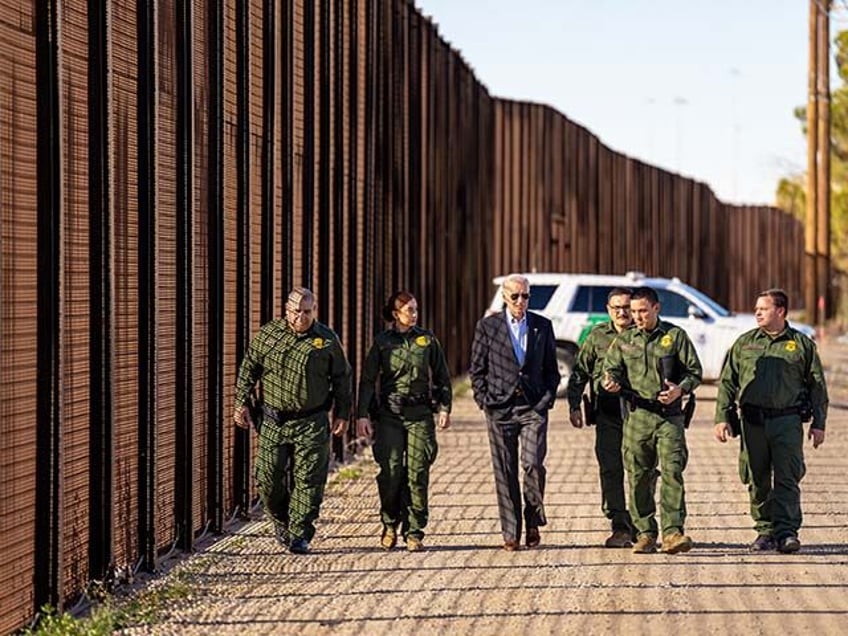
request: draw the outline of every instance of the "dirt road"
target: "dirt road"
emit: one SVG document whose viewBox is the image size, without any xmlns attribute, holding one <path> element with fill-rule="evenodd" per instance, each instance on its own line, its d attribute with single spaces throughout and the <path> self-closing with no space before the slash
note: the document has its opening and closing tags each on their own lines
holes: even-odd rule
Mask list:
<svg viewBox="0 0 848 636">
<path fill-rule="evenodd" d="M 170 574 L 190 583 L 192 594 L 170 610 L 162 622 L 124 633 L 189 634 L 667 634 L 841 634 L 848 630 L 848 410 L 848 345 L 825 344 L 823 348 L 833 399 L 826 443 L 816 451 L 806 446 L 807 476 L 801 485 L 804 514 L 800 554 L 749 554 L 747 546 L 753 538 L 745 491 L 737 476 L 737 442 L 720 445 L 711 437 L 715 387 L 700 389 L 697 418 L 689 430 L 690 463 L 685 474 L 689 515 L 687 529 L 697 546 L 683 556 L 643 555 L 600 547 L 608 531 L 601 513 L 593 430 L 574 430 L 566 421 L 565 404 L 559 403 L 552 416 L 548 462 L 547 526 L 539 549 L 507 553 L 502 550 L 484 421 L 467 396 L 458 400 L 453 429 L 439 436 L 440 449 L 432 480 L 432 505 L 426 552 L 413 554 L 399 548 L 387 554 L 378 548 L 379 524 L 374 465 L 369 457 L 337 474 L 329 487 L 311 556 L 281 554 L 266 521 L 249 522 L 173 568 Z"/>
</svg>

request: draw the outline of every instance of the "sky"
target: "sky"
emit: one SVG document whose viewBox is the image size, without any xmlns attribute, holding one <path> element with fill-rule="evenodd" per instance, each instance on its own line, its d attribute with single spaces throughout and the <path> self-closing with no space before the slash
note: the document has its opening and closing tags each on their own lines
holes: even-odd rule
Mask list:
<svg viewBox="0 0 848 636">
<path fill-rule="evenodd" d="M 808 0 L 414 0 L 417 7 L 437 24 L 440 35 L 458 50 L 493 96 L 545 103 L 591 131 L 609 148 L 659 167 L 707 183 L 723 202 L 744 204 L 773 204 L 779 178 L 806 171 L 806 140 L 793 111 L 807 100 L 809 5 Z M 848 27 L 848 1 L 834 0 L 830 36 Z M 838 84 L 832 72 L 831 90 Z"/>
</svg>

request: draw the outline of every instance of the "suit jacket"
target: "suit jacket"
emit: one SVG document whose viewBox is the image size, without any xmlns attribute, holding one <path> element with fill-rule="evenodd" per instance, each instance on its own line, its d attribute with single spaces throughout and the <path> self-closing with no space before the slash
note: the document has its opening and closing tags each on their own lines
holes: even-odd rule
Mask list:
<svg viewBox="0 0 848 636">
<path fill-rule="evenodd" d="M 481 409 L 507 406 L 519 387 L 524 394 L 528 403 L 538 411 L 549 409 L 553 406 L 560 379 L 556 358 L 556 348 L 552 325 L 547 318 L 527 311 L 527 347 L 524 364 L 519 366 L 513 347 L 508 325 L 503 311 L 481 319 L 476 325 L 471 354 L 470 374 L 475 401 Z"/>
</svg>

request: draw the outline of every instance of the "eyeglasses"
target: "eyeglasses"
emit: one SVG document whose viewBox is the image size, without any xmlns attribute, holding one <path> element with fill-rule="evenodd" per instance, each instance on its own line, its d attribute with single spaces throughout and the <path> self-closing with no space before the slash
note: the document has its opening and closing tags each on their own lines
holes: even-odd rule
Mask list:
<svg viewBox="0 0 848 636">
<path fill-rule="evenodd" d="M 630 311 L 630 309 L 629 305 L 608 305 L 608 308 L 612 311 Z"/>
<path fill-rule="evenodd" d="M 510 293 L 512 294 L 508 294 L 508 297 L 511 301 L 516 302 L 519 298 L 519 297 L 525 300 L 529 300 L 530 298 L 530 294 L 528 293 Z"/>
</svg>

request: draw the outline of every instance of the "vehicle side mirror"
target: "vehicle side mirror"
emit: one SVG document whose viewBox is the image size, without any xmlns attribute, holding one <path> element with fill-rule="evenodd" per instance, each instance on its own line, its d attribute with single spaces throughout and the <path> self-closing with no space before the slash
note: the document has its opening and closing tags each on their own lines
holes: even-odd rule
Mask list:
<svg viewBox="0 0 848 636">
<path fill-rule="evenodd" d="M 688 314 L 690 318 L 705 319 L 706 315 L 701 309 L 694 305 L 690 304 L 688 307 Z"/>
</svg>

